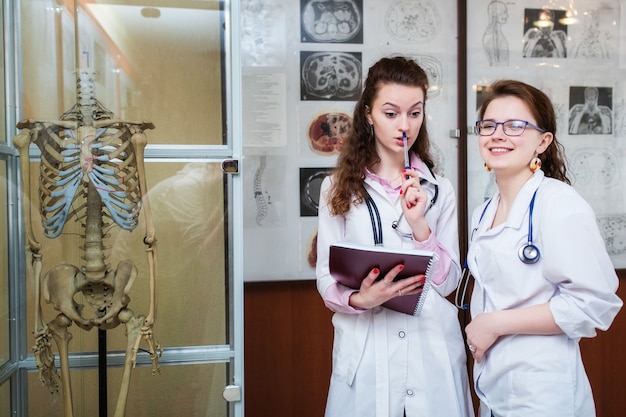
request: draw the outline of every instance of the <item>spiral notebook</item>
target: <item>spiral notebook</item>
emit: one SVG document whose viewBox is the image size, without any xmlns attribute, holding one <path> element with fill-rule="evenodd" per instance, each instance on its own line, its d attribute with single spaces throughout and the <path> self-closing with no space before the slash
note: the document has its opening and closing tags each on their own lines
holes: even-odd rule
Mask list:
<svg viewBox="0 0 626 417">
<path fill-rule="evenodd" d="M 398 275 L 394 281 L 417 275 L 424 274 L 426 278 L 422 292 L 418 294 L 398 296 L 385 302 L 382 306 L 396 311 L 415 316 L 419 315 L 424 304 L 427 293 L 431 286 L 431 275 L 439 259 L 435 252 L 415 249 L 393 249 L 380 246 L 364 246 L 349 243 L 331 244 L 329 263 L 330 272 L 334 279 L 344 285 L 354 289 L 360 288 L 361 282 L 373 268 L 377 267 L 380 271 L 379 280 L 397 264 L 404 264 L 404 268 Z"/>
</svg>

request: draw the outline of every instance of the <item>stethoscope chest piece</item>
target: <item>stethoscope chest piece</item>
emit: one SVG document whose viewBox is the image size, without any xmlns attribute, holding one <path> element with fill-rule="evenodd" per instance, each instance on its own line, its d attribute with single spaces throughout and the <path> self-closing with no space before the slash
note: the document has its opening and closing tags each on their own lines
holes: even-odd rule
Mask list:
<svg viewBox="0 0 626 417">
<path fill-rule="evenodd" d="M 534 206 L 537 191 L 536 189 L 530 201 L 529 208 L 529 216 L 528 233 L 528 237 L 527 244 L 522 246 L 519 250 L 518 254 L 521 261 L 526 264 L 532 264 L 536 263 L 539 259 L 540 255 L 540 251 L 533 243 L 533 226 L 532 221 Z"/>
<path fill-rule="evenodd" d="M 520 247 L 518 254 L 521 261 L 526 264 L 532 264 L 538 262 L 540 255 L 540 251 L 532 242 Z"/>
</svg>

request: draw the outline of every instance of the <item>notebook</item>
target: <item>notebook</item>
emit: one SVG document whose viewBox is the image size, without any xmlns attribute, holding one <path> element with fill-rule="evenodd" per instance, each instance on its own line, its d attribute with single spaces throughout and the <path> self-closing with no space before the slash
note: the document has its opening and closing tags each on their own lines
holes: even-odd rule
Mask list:
<svg viewBox="0 0 626 417">
<path fill-rule="evenodd" d="M 431 286 L 431 275 L 438 261 L 436 252 L 413 249 L 393 249 L 380 246 L 365 246 L 348 243 L 340 243 L 330 246 L 329 266 L 331 275 L 340 283 L 354 289 L 360 288 L 361 282 L 374 267 L 380 268 L 379 280 L 383 278 L 393 267 L 399 264 L 404 264 L 404 268 L 398 275 L 394 281 L 417 275 L 424 274 L 426 278 L 422 292 L 417 294 L 398 296 L 382 304 L 385 307 L 396 311 L 415 316 L 419 315 L 423 306 L 427 293 Z"/>
</svg>

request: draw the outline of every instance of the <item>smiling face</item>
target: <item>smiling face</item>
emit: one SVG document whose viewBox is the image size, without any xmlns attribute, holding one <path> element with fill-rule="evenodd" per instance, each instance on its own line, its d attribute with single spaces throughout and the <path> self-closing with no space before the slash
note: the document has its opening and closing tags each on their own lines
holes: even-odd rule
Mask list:
<svg viewBox="0 0 626 417">
<path fill-rule="evenodd" d="M 552 134 L 548 132 L 542 133 L 529 125 L 521 136 L 508 136 L 503 131 L 503 127 L 500 123 L 493 134 L 488 136 L 479 136 L 479 149 L 484 162 L 493 170 L 496 175 L 528 176 L 530 173 L 529 166 L 531 159 L 544 152 L 552 140 Z M 483 120 L 499 122 L 515 119 L 525 120 L 533 124 L 537 123 L 527 105 L 519 98 L 512 96 L 505 96 L 496 98 L 490 102 L 484 113 Z"/>
<path fill-rule="evenodd" d="M 389 83 L 381 86 L 368 111 L 367 117 L 370 124 L 374 126 L 377 152 L 382 161 L 388 158 L 399 161 L 404 161 L 403 132 L 406 132 L 408 149 L 416 140 L 424 119 L 424 90 L 420 87 Z"/>
</svg>

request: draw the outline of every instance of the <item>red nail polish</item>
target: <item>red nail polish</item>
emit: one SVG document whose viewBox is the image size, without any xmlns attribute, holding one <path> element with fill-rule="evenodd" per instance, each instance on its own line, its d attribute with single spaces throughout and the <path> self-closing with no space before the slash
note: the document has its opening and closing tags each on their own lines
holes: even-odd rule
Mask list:
<svg viewBox="0 0 626 417">
<path fill-rule="evenodd" d="M 399 268 L 400 271 L 404 269 L 404 265 L 400 265 Z"/>
<path fill-rule="evenodd" d="M 403 190 L 401 188 L 400 193 L 401 196 L 403 194 Z"/>
<path fill-rule="evenodd" d="M 378 268 L 374 268 L 373 271 L 375 274 L 379 274 L 379 269 Z"/>
</svg>

